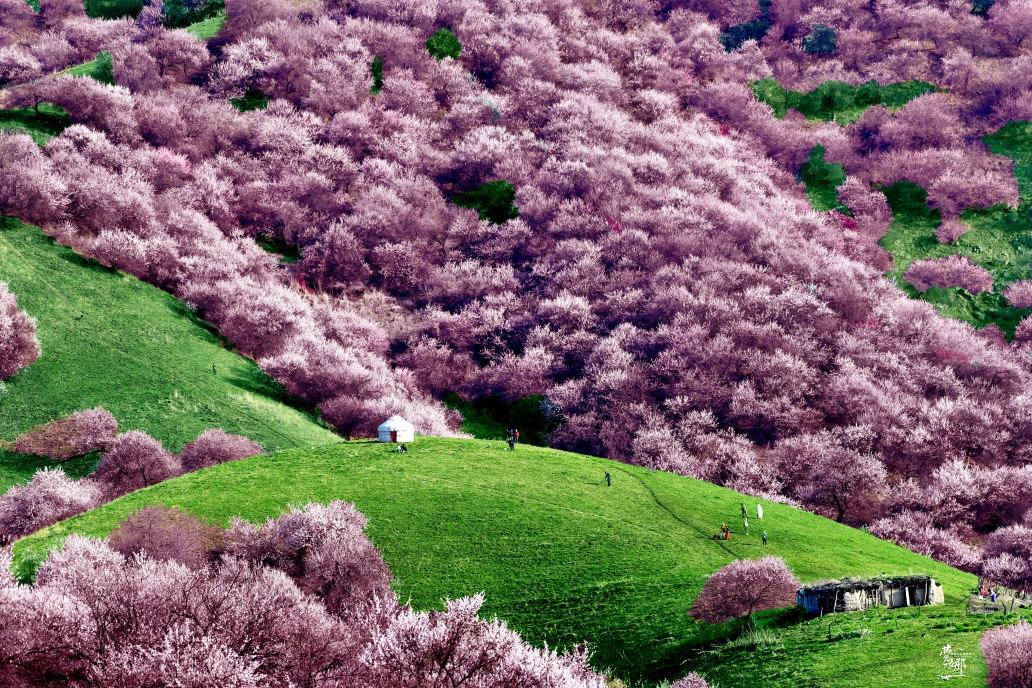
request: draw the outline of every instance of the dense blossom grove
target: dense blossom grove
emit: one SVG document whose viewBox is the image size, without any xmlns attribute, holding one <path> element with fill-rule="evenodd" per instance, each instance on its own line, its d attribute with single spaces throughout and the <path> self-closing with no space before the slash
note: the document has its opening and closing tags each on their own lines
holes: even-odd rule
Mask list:
<svg viewBox="0 0 1032 688">
<path fill-rule="evenodd" d="M 415 613 L 399 603 L 389 586 L 391 575 L 379 552 L 364 535 L 365 519 L 351 504 L 336 502 L 296 509 L 257 528 L 238 520 L 222 535 L 212 538 L 207 527 L 179 511 L 163 517 L 160 507 L 135 514 L 119 526 L 108 542 L 73 536 L 40 567 L 33 586 L 17 586 L 7 573 L 10 553 L 0 549 L 0 682 L 11 687 L 80 685 L 100 688 L 166 686 L 358 688 L 508 688 L 516 685 L 549 688 L 604 688 L 604 679 L 588 667 L 584 650 L 562 655 L 531 647 L 501 622 L 483 622 L 476 617 L 484 596 L 449 601 L 445 612 Z M 165 538 L 139 537 L 163 529 Z"/>
<path fill-rule="evenodd" d="M 1018 202 L 1011 161 L 990 153 L 979 137 L 1013 120 L 1032 119 L 1032 70 L 1021 46 L 1030 34 L 1032 7 L 1026 0 L 999 0 L 981 17 L 965 2 L 780 1 L 770 4 L 684 0 L 627 2 L 416 0 L 227 1 L 227 25 L 207 45 L 181 30 L 163 29 L 151 9 L 136 20 L 92 21 L 73 2 L 41 0 L 38 15 L 19 0 L 1 0 L 0 106 L 19 109 L 51 103 L 67 109 L 73 125 L 40 149 L 28 136 L 0 134 L 0 211 L 39 224 L 62 243 L 175 293 L 346 436 L 368 435 L 384 417 L 400 412 L 426 434 L 452 434 L 459 419 L 433 399 L 444 392 L 515 399 L 545 393 L 566 419 L 550 439 L 553 446 L 630 461 L 793 503 L 854 523 L 977 571 L 985 534 L 1030 518 L 1032 320 L 1021 324 L 1012 345 L 994 325 L 978 331 L 904 295 L 881 275 L 892 260 L 879 245 L 893 217 L 877 185 L 909 180 L 921 185 L 944 218 L 940 242 L 957 241 L 964 207 Z M 896 111 L 874 104 L 853 124 L 811 123 L 793 110 L 780 119 L 753 95 L 748 82 L 772 76 L 785 88 L 806 92 L 832 78 L 852 84 L 920 79 L 940 87 Z M 837 196 L 853 215 L 814 212 L 795 176 L 817 144 L 849 174 Z M 496 225 L 454 199 L 501 179 L 513 185 L 518 216 Z M 973 293 L 992 287 L 978 270 L 938 265 L 911 268 L 921 285 L 960 284 Z M 41 78 L 104 51 L 112 53 L 115 86 L 82 77 Z M 425 41 L 446 25 L 462 44 L 458 57 L 430 55 Z M 298 246 L 300 261 L 281 264 L 254 243 L 261 236 Z M 762 35 L 729 52 L 720 33 L 756 19 Z M 239 113 L 228 101 L 259 90 L 272 98 L 266 108 Z M 889 524 L 908 520 L 929 517 L 905 537 Z M 370 65 L 382 56 L 382 88 L 375 89 Z M 1028 304 L 1024 287 L 1012 286 L 1006 298 Z"/>
<path fill-rule="evenodd" d="M 40 346 L 35 334 L 35 321 L 17 307 L 15 295 L 9 292 L 7 283 L 0 281 L 0 381 L 10 377 L 39 358 L 40 354 Z"/>
</svg>

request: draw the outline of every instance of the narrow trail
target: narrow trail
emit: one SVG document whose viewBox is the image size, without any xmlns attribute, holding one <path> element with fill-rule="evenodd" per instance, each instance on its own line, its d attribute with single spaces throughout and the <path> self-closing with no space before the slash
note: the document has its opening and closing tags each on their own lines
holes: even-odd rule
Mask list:
<svg viewBox="0 0 1032 688">
<path fill-rule="evenodd" d="M 650 495 L 657 505 L 667 513 L 675 520 L 687 528 L 697 533 L 702 537 L 708 540 L 710 539 L 706 533 L 696 526 L 680 517 L 659 499 L 651 487 L 639 477 L 621 467 L 615 467 L 615 469 L 637 481 Z M 722 540 L 716 540 L 719 546 L 732 557 L 736 556 L 724 543 Z"/>
</svg>

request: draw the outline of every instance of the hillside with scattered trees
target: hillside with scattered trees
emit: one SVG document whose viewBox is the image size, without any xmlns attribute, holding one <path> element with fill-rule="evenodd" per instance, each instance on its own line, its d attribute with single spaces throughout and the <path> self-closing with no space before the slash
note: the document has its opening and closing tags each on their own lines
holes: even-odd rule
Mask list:
<svg viewBox="0 0 1032 688">
<path fill-rule="evenodd" d="M 242 357 L 305 435 L 329 428 L 345 439 L 371 437 L 384 417 L 403 415 L 424 435 L 461 436 L 464 409 L 537 400 L 549 446 L 687 476 L 818 513 L 1019 590 L 1032 586 L 1032 206 L 1032 0 L 149 0 L 0 0 L 0 217 L 0 235 L 31 225 L 92 266 L 121 271 L 171 295 L 181 315 Z M 16 399 L 23 381 L 48 364 L 46 310 L 33 311 L 0 271 L 0 394 Z M 116 490 L 117 494 L 178 474 L 173 455 L 152 438 L 167 467 Z M 104 403 L 92 400 L 38 419 L 16 418 L 17 434 Z M 5 456 L 21 434 L 3 437 Z M 158 393 L 140 387 L 144 405 Z"/>
</svg>

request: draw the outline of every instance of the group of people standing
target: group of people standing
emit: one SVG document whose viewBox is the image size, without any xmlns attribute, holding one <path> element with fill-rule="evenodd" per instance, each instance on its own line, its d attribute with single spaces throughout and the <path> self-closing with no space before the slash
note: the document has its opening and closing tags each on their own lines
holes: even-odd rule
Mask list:
<svg viewBox="0 0 1032 688">
<path fill-rule="evenodd" d="M 514 451 L 515 447 L 519 440 L 519 429 L 511 428 L 506 430 L 507 437 L 507 441 L 510 451 Z"/>
<path fill-rule="evenodd" d="M 714 535 L 712 539 L 717 540 L 730 540 L 730 528 L 725 522 L 721 527 L 719 535 Z M 743 502 L 741 505 L 741 514 L 743 522 L 743 529 L 746 536 L 748 536 L 749 529 L 748 512 Z M 762 546 L 767 547 L 767 534 L 765 530 L 761 532 Z M 763 514 L 762 505 L 757 504 L 757 517 L 762 520 Z"/>
</svg>

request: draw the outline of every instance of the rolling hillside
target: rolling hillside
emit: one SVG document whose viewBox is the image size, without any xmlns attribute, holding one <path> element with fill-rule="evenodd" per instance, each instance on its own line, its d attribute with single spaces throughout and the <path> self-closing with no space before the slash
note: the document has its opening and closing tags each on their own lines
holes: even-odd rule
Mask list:
<svg viewBox="0 0 1032 688">
<path fill-rule="evenodd" d="M 0 439 L 10 441 L 33 426 L 100 404 L 116 415 L 122 430 L 145 430 L 175 452 L 206 429 L 216 427 L 254 439 L 270 450 L 325 444 L 338 440 L 304 409 L 293 407 L 279 384 L 264 374 L 252 361 L 224 348 L 216 332 L 170 295 L 131 277 L 82 258 L 67 247 L 60 246 L 38 229 L 8 218 L 0 220 L 0 277 L 18 297 L 18 306 L 36 319 L 43 354 L 38 361 L 5 382 L 0 394 Z M 38 467 L 55 463 L 0 451 L 0 491 L 31 476 Z M 92 469 L 75 463 L 70 472 L 81 474 Z"/>
<path fill-rule="evenodd" d="M 233 514 L 255 522 L 281 513 L 287 505 L 336 499 L 354 501 L 370 520 L 369 532 L 395 574 L 394 590 L 417 609 L 441 608 L 441 599 L 486 591 L 485 613 L 503 618 L 533 642 L 565 647 L 586 639 L 595 650 L 593 663 L 629 681 L 670 679 L 698 667 L 722 686 L 917 686 L 938 676 L 944 643 L 975 650 L 982 626 L 964 620 L 962 602 L 977 580 L 973 577 L 858 531 L 791 507 L 764 502 L 765 520 L 752 520 L 751 536 L 743 536 L 739 512 L 743 499 L 754 516 L 757 500 L 711 484 L 595 458 L 524 445 L 509 454 L 501 442 L 420 438 L 402 456 L 375 442 L 354 442 L 251 458 L 188 475 L 141 491 L 15 543 L 16 569 L 24 579 L 46 552 L 71 531 L 101 537 L 130 512 L 146 504 L 175 505 L 225 524 Z M 932 609 L 843 615 L 836 631 L 799 621 L 794 613 L 770 613 L 763 620 L 780 640 L 756 651 L 713 654 L 714 644 L 739 634 L 739 624 L 698 625 L 685 614 L 707 575 L 732 559 L 758 557 L 765 553 L 782 556 L 802 580 L 851 575 L 930 573 L 944 584 L 948 605 Z M 730 542 L 710 539 L 724 520 L 733 528 Z M 769 533 L 770 546 L 763 551 L 758 536 L 761 527 Z M 980 656 L 968 661 L 984 677 Z M 613 475 L 612 487 L 605 486 L 606 471 Z"/>
</svg>

